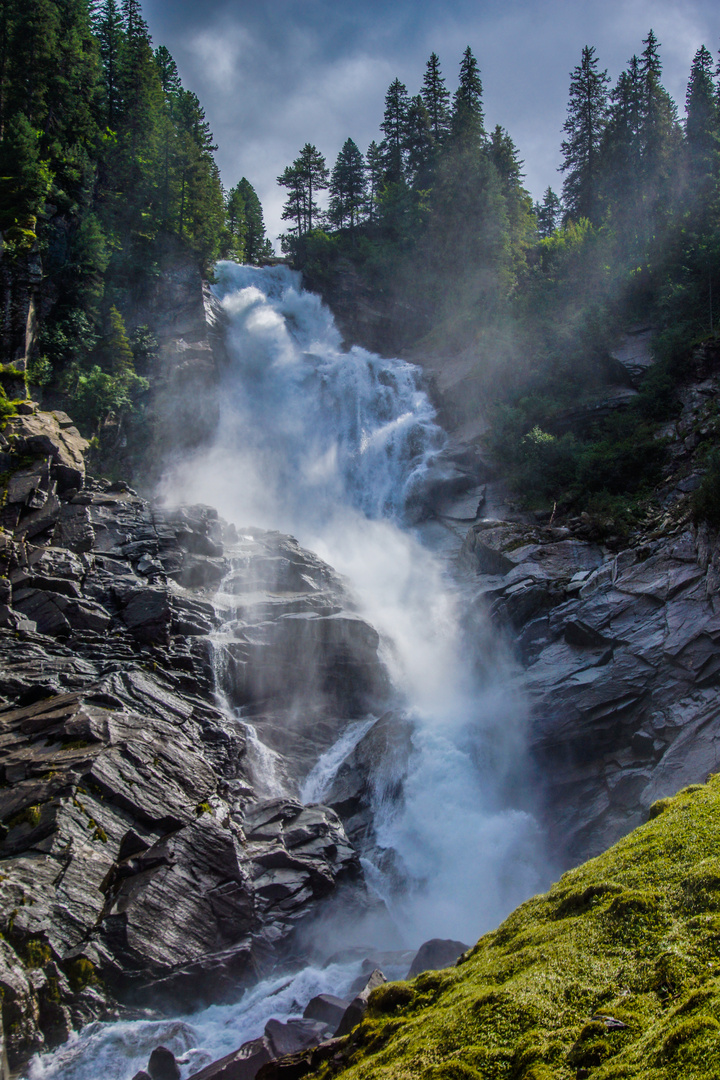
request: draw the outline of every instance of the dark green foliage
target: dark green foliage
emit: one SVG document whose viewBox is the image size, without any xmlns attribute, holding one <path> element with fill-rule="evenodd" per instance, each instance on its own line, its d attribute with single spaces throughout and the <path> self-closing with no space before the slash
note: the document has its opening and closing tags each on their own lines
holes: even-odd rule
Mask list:
<svg viewBox="0 0 720 1080">
<path fill-rule="evenodd" d="M 607 87 L 609 80 L 607 71 L 600 71 L 598 58 L 593 47 L 585 46 L 582 51 L 581 60 L 571 75 L 568 115 L 564 125 L 566 138 L 561 145 L 563 156 L 562 171 L 566 174 L 563 184 L 563 196 L 567 216 L 577 221 L 584 217 L 596 224 L 600 217 L 599 188 L 601 143 L 608 115 Z"/>
<path fill-rule="evenodd" d="M 278 179 L 280 185 L 288 188 L 289 194 L 283 212 L 283 220 L 291 221 L 290 234 L 298 240 L 312 231 L 320 215 L 320 209 L 316 199 L 317 193 L 329 187 L 329 174 L 324 157 L 313 144 L 306 143 L 292 165 L 287 167 Z"/>
<path fill-rule="evenodd" d="M 453 140 L 475 147 L 480 145 L 485 137 L 483 104 L 482 100 L 483 88 L 478 63 L 468 45 L 463 55 L 460 66 L 459 86 L 454 96 L 451 119 L 451 133 Z"/>
<path fill-rule="evenodd" d="M 366 187 L 365 165 L 362 154 L 352 139 L 348 138 L 339 154 L 330 179 L 330 201 L 328 214 L 330 222 L 338 228 L 349 227 L 352 232 L 364 214 L 367 200 Z"/>
<path fill-rule="evenodd" d="M 226 205 L 214 156 L 216 147 L 198 97 L 182 87 L 176 64 L 166 48 L 153 49 L 138 0 L 31 0 L 5 0 L 0 9 L 0 231 L 4 235 L 0 261 L 0 311 L 8 311 L 28 274 L 28 259 L 39 257 L 43 275 L 36 350 L 28 359 L 31 382 L 69 393 L 81 420 L 92 428 L 135 407 L 146 383 L 134 371 L 132 354 L 121 317 L 148 289 L 168 248 L 175 248 L 207 270 L 220 253 L 257 262 L 269 253 L 259 202 L 250 184 L 243 178 Z M 11 355 L 21 355 L 24 328 L 5 324 L 0 316 L 0 339 Z"/>
<path fill-rule="evenodd" d="M 449 134 L 450 128 L 450 94 L 445 85 L 445 80 L 442 75 L 438 56 L 433 51 L 427 63 L 421 93 L 421 97 L 429 117 L 431 134 L 436 144 L 441 144 Z"/>
</svg>

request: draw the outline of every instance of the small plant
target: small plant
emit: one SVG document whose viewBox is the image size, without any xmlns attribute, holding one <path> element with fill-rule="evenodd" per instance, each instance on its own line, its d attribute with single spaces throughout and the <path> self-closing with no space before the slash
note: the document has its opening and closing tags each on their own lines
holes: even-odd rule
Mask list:
<svg viewBox="0 0 720 1080">
<path fill-rule="evenodd" d="M 85 957 L 78 957 L 69 963 L 66 970 L 73 992 L 79 993 L 88 986 L 97 984 L 99 980 L 94 964 Z"/>
</svg>

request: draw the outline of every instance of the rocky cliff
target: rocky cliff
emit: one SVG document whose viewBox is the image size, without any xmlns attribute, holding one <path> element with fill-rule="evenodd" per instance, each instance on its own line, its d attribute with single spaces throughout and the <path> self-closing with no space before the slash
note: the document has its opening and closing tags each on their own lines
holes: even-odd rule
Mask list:
<svg viewBox="0 0 720 1080">
<path fill-rule="evenodd" d="M 600 851 L 645 820 L 650 803 L 690 783 L 703 781 L 720 763 L 720 708 L 717 689 L 720 676 L 720 546 L 716 532 L 693 520 L 692 499 L 707 466 L 700 450 L 720 434 L 715 408 L 720 382 L 720 359 L 716 352 L 700 349 L 682 389 L 680 415 L 657 436 L 668 440 L 669 453 L 664 482 L 647 508 L 643 524 L 625 535 L 616 535 L 586 515 L 533 526 L 526 515 L 514 512 L 507 521 L 481 517 L 471 526 L 462 549 L 477 603 L 488 607 L 496 624 L 508 636 L 525 668 L 532 712 L 531 747 L 539 782 L 545 790 L 545 819 L 555 847 L 571 864 Z"/>
<path fill-rule="evenodd" d="M 334 572 L 288 537 L 251 529 L 238 533 L 206 506 L 172 511 L 142 500 L 128 486 L 86 477 L 83 455 L 86 444 L 67 416 L 24 403 L 0 435 L 2 498 L 0 541 L 0 839 L 2 927 L 0 984 L 11 1065 L 68 1037 L 71 1027 L 130 1005 L 219 1000 L 297 946 L 297 934 L 339 891 L 360 913 L 370 906 L 357 855 L 333 809 L 273 794 L 273 778 L 253 754 L 254 726 L 281 731 L 287 771 L 301 776 L 311 756 L 334 740 L 337 728 L 387 697 L 387 680 L 377 655 L 378 635 L 355 615 Z M 222 580 L 224 597 L 220 611 L 209 601 Z"/>
</svg>

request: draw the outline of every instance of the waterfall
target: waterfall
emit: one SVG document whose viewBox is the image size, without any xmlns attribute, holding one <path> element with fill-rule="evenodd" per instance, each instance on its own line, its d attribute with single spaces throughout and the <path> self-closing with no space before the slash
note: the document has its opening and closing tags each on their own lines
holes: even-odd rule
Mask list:
<svg viewBox="0 0 720 1080">
<path fill-rule="evenodd" d="M 404 509 L 418 495 L 434 459 L 447 443 L 415 366 L 356 348 L 344 351 L 331 315 L 317 297 L 302 290 L 300 276 L 284 267 L 261 269 L 226 263 L 219 265 L 216 290 L 229 317 L 229 364 L 221 376 L 221 417 L 214 443 L 181 462 L 164 482 L 164 495 L 175 503 L 207 502 L 242 530 L 251 526 L 291 533 L 344 576 L 361 615 L 380 633 L 383 657 L 412 730 L 412 754 L 400 770 L 391 757 L 378 764 L 373 808 L 377 850 L 361 853 L 367 881 L 386 902 L 398 928 L 396 946 L 415 948 L 432 936 L 473 942 L 548 879 L 542 841 L 531 813 L 510 803 L 506 779 L 518 775 L 524 744 L 525 705 L 511 662 L 488 628 L 467 621 L 462 592 L 441 559 L 425 548 L 405 520 Z M 295 1015 L 318 992 L 348 993 L 361 968 L 358 959 L 277 975 L 244 992 L 239 1001 L 170 1020 L 92 1024 L 54 1053 L 33 1059 L 30 1080 L 87 1080 L 102 1073 L 109 1080 L 126 1080 L 144 1065 L 152 1048 L 162 1042 L 180 1056 L 183 1078 L 261 1033 L 267 1019 Z M 381 719 L 369 716 L 351 722 L 306 774 L 301 793 L 308 801 L 327 797 L 339 767 Z M 254 725 L 225 699 L 226 711 L 246 728 L 249 761 L 261 796 L 276 794 L 283 786 L 282 764 Z M 213 636 L 218 678 L 223 679 L 225 642 L 231 638 L 238 602 L 227 581 L 215 601 L 229 622 Z M 383 965 L 388 978 L 403 978 L 409 963 Z M 377 851 L 392 854 L 390 870 Z"/>
<path fill-rule="evenodd" d="M 396 915 L 411 946 L 433 935 L 474 940 L 543 883 L 540 836 L 531 814 L 507 805 L 502 785 L 523 756 L 525 705 L 504 652 L 497 646 L 492 658 L 477 656 L 477 642 L 489 636 L 465 626 L 462 597 L 442 563 L 405 524 L 404 507 L 416 497 L 446 440 L 416 367 L 398 358 L 383 358 L 357 346 L 345 352 L 332 315 L 317 296 L 303 290 L 300 275 L 284 266 L 261 268 L 220 263 L 215 288 L 229 319 L 229 364 L 221 377 L 221 416 L 215 440 L 167 476 L 163 491 L 170 500 L 209 502 L 238 527 L 252 525 L 291 533 L 335 568 L 349 583 L 361 614 L 380 632 L 384 659 L 413 724 L 413 754 L 400 801 L 383 797 L 388 785 L 379 784 L 374 826 L 383 848 L 392 850 L 407 887 L 399 891 L 371 869 L 372 880 Z M 353 727 L 317 762 L 306 782 L 305 791 L 312 798 L 329 789 L 333 771 L 360 736 Z"/>
</svg>

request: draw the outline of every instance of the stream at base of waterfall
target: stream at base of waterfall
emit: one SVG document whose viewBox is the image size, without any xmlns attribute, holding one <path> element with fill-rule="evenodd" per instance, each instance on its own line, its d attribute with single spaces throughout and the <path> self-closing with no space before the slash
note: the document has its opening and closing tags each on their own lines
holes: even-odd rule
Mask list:
<svg viewBox="0 0 720 1080">
<path fill-rule="evenodd" d="M 473 942 L 525 898 L 548 883 L 549 869 L 523 774 L 526 714 L 520 678 L 509 656 L 477 611 L 469 618 L 462 587 L 453 580 L 445 561 L 423 546 L 412 523 L 446 443 L 416 367 L 398 359 L 384 359 L 356 346 L 345 352 L 331 315 L 316 296 L 302 290 L 300 275 L 284 267 L 256 268 L 225 263 L 218 265 L 216 291 L 227 313 L 230 363 L 220 378 L 221 417 L 215 439 L 165 476 L 162 494 L 169 503 L 211 503 L 229 522 L 290 533 L 339 573 L 360 617 L 379 631 L 381 656 L 393 684 L 394 704 L 411 727 L 412 754 L 396 776 L 393 761 L 379 762 L 373 789 L 373 848 L 359 851 L 368 887 L 385 905 L 395 940 L 367 941 L 368 954 L 389 948 L 383 968 L 387 978 L 404 978 L 410 965 L 405 954 L 433 936 Z M 312 966 L 291 966 L 238 995 L 239 1001 L 176 1018 L 93 1023 L 58 1050 L 32 1061 L 29 1078 L 130 1080 L 160 1043 L 175 1052 L 185 1078 L 263 1032 L 266 1021 L 300 1016 L 307 1001 L 320 992 L 345 996 L 363 971 L 361 950 L 344 956 L 335 949 Z M 380 718 L 369 714 L 347 723 L 301 775 L 292 777 L 278 752 L 264 741 L 262 729 L 233 700 L 232 687 L 223 682 L 223 652 L 243 615 L 221 584 L 215 603 L 224 625 L 213 635 L 220 704 L 246 731 L 256 790 L 266 798 L 285 794 L 309 803 L 325 800 L 340 769 Z M 391 868 L 377 853 L 392 853 Z"/>
</svg>

